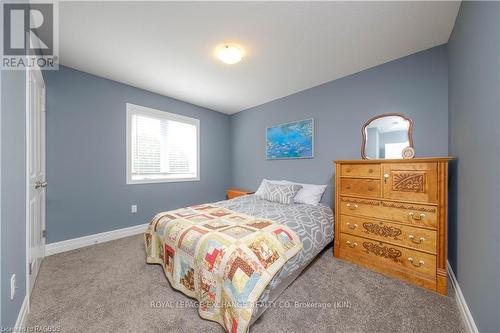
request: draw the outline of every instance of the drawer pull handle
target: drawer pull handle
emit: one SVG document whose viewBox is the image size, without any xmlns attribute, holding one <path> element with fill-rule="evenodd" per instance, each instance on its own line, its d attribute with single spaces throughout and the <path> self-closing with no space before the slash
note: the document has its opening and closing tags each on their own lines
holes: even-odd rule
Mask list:
<svg viewBox="0 0 500 333">
<path fill-rule="evenodd" d="M 425 238 L 423 237 L 421 237 L 417 240 L 416 241 L 414 236 L 410 234 L 408 237 L 408 239 L 412 241 L 412 242 L 416 244 L 420 244 L 424 242 L 425 240 Z"/>
<path fill-rule="evenodd" d="M 353 210 L 359 207 L 358 206 L 357 204 L 350 205 L 352 204 L 348 203 L 347 206 L 349 209 Z"/>
<path fill-rule="evenodd" d="M 346 241 L 346 244 L 351 248 L 353 248 L 357 246 L 358 244 L 355 242 L 351 243 L 351 241 Z"/>
<path fill-rule="evenodd" d="M 351 188 L 351 186 L 346 186 L 346 189 L 350 190 Z"/>
<path fill-rule="evenodd" d="M 419 260 L 418 264 L 416 264 L 414 263 L 414 259 L 412 257 L 408 257 L 408 262 L 409 262 L 415 267 L 421 267 L 425 264 L 423 260 Z"/>
<path fill-rule="evenodd" d="M 390 175 L 386 173 L 385 175 L 384 173 L 384 183 L 387 183 L 387 179 L 391 176 Z"/>
<path fill-rule="evenodd" d="M 373 173 L 373 169 L 370 168 L 368 171 L 369 173 Z"/>
<path fill-rule="evenodd" d="M 413 213 L 415 212 L 410 212 L 409 215 L 413 220 L 420 220 L 424 219 L 426 215 L 422 213 L 418 214 Z"/>
<path fill-rule="evenodd" d="M 353 230 L 357 228 L 358 226 L 357 224 L 353 224 L 352 226 L 352 224 L 348 222 L 347 224 L 348 228 L 352 229 Z"/>
<path fill-rule="evenodd" d="M 368 187 L 368 191 L 372 191 L 375 189 L 372 187 Z"/>
</svg>

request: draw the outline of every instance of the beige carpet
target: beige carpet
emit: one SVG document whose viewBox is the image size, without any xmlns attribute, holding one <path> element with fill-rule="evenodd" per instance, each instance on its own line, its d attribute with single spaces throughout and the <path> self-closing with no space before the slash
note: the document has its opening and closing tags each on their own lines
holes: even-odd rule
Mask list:
<svg viewBox="0 0 500 333">
<path fill-rule="evenodd" d="M 48 257 L 44 261 L 32 294 L 31 311 L 28 317 L 28 326 L 46 326 L 66 332 L 224 332 L 220 325 L 200 318 L 192 300 L 172 289 L 164 276 L 160 265 L 146 265 L 142 236 L 135 236 Z M 251 328 L 250 332 L 460 332 L 465 332 L 452 292 L 446 297 L 335 259 L 329 247 L 281 296 L 273 308 L 269 308 Z M 316 308 L 304 307 L 306 303 L 316 303 Z M 303 303 L 301 307 L 295 307 L 295 302 Z"/>
</svg>

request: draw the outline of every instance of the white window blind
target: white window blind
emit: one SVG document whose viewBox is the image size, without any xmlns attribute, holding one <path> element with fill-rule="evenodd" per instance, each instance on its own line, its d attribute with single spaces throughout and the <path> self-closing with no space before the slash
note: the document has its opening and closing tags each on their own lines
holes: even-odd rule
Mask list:
<svg viewBox="0 0 500 333">
<path fill-rule="evenodd" d="M 199 120 L 174 114 L 129 104 L 127 104 L 127 158 L 128 162 L 127 169 L 127 183 L 144 183 L 199 180 Z"/>
</svg>

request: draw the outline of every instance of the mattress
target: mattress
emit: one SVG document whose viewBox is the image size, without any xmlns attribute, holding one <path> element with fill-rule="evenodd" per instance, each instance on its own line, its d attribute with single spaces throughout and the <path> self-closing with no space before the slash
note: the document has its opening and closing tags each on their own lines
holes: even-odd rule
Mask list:
<svg viewBox="0 0 500 333">
<path fill-rule="evenodd" d="M 304 204 L 285 205 L 261 199 L 254 195 L 246 195 L 230 200 L 222 201 L 214 204 L 237 212 L 272 220 L 285 225 L 296 233 L 303 244 L 303 248 L 299 253 L 289 260 L 273 278 L 259 298 L 258 304 L 252 316 L 252 323 L 259 318 L 266 308 L 272 304 L 279 296 L 300 274 L 307 266 L 327 245 L 333 241 L 334 228 L 333 213 L 328 205 L 320 204 L 316 206 Z"/>
</svg>

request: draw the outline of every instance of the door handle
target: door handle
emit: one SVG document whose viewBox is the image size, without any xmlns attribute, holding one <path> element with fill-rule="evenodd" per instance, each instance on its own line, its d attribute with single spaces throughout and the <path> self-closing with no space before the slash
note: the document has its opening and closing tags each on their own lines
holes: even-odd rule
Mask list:
<svg viewBox="0 0 500 333">
<path fill-rule="evenodd" d="M 415 261 L 412 257 L 408 257 L 408 259 L 407 259 L 409 263 L 413 265 L 415 267 L 421 267 L 426 263 L 422 260 L 419 260 L 418 264 L 415 263 L 414 261 Z"/>
<path fill-rule="evenodd" d="M 416 214 L 413 212 L 409 212 L 408 214 L 413 220 L 417 220 L 418 221 L 424 219 L 426 215 L 422 213 L 418 214 Z"/>
<path fill-rule="evenodd" d="M 420 237 L 417 241 L 415 238 L 416 237 L 411 234 L 408 237 L 408 239 L 412 241 L 412 242 L 416 244 L 420 244 L 424 242 L 425 240 L 425 238 L 424 237 Z"/>
<path fill-rule="evenodd" d="M 353 230 L 357 228 L 358 226 L 357 224 L 353 224 L 352 226 L 352 224 L 348 222 L 346 225 L 347 225 L 347 227 Z"/>
<path fill-rule="evenodd" d="M 347 242 L 346 240 L 346 244 L 351 248 L 353 248 L 357 246 L 358 244 L 355 242 L 352 243 L 352 242 L 348 240 Z"/>
<path fill-rule="evenodd" d="M 42 188 L 46 188 L 48 185 L 49 184 L 45 181 L 36 181 L 34 185 L 34 188 L 37 189 Z"/>
<path fill-rule="evenodd" d="M 352 205 L 349 203 L 348 202 L 346 206 L 350 209 L 353 210 L 359 207 L 358 206 L 357 204 Z"/>
</svg>

